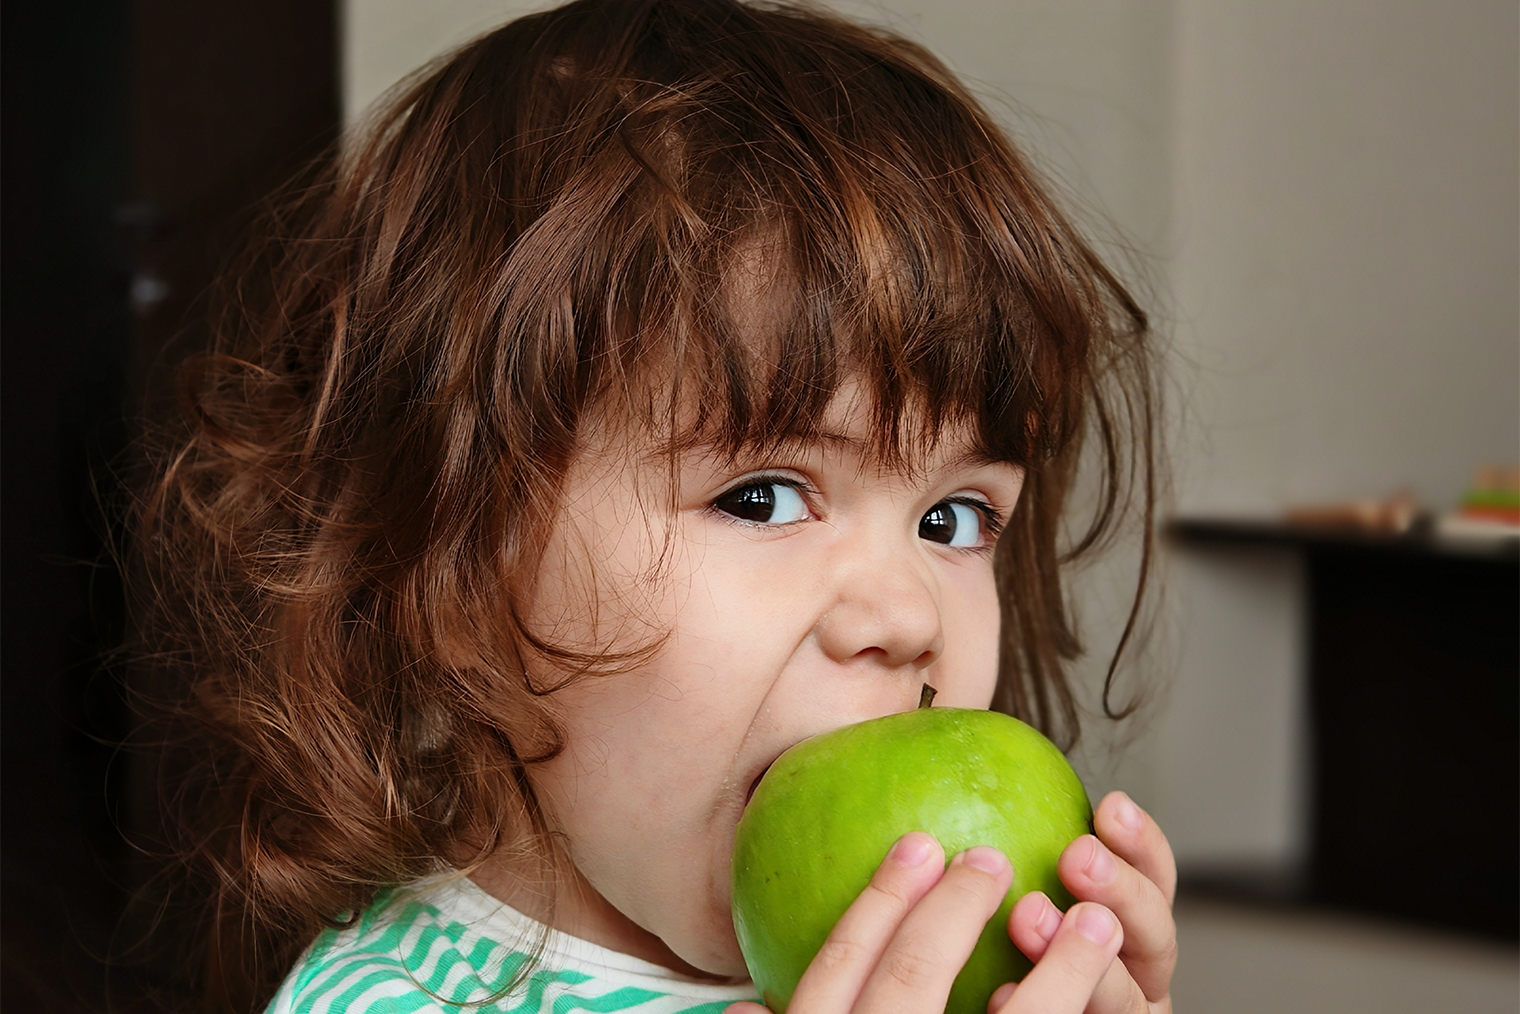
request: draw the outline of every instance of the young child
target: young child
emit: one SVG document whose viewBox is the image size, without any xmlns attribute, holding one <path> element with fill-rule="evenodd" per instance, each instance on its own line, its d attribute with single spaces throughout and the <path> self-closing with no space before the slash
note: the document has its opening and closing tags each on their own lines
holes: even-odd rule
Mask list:
<svg viewBox="0 0 1520 1014">
<path fill-rule="evenodd" d="M 585 0 L 505 25 L 426 70 L 272 217 L 271 238 L 240 274 L 210 351 L 185 374 L 187 412 L 157 438 L 136 520 L 148 659 L 169 686 L 182 749 L 167 762 L 189 891 L 201 902 L 196 980 L 210 1010 L 714 1012 L 753 998 L 728 912 L 733 830 L 753 786 L 778 754 L 809 735 L 914 707 L 925 681 L 939 689 L 936 705 L 1006 709 L 1070 744 L 1079 714 L 1062 666 L 1079 651 L 1063 602 L 1060 565 L 1097 541 L 1135 487 L 1150 510 L 1150 394 L 1145 317 L 1056 209 L 1004 135 L 941 64 L 913 44 L 809 10 L 716 0 Z M 1167 1011 L 1175 948 L 1172 857 L 1156 824 L 1118 792 L 1062 858 L 1061 875 L 1080 902 L 1064 916 L 1038 893 L 1019 903 L 1008 930 L 1036 967 L 991 1004 L 1004 1014 Z M 918 832 L 897 845 L 798 988 L 792 1014 L 941 1010 L 954 976 L 1013 878 L 1006 858 L 988 847 L 951 857 Z M 1105 480 L 1096 524 L 1071 547 L 1057 538 L 1083 432 L 1096 432 Z"/>
</svg>

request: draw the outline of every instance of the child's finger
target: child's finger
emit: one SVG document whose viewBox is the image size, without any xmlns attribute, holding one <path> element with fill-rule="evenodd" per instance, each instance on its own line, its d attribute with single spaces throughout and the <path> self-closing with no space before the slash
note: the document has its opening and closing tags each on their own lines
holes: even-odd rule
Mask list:
<svg viewBox="0 0 1520 1014">
<path fill-rule="evenodd" d="M 772 1014 L 768 1008 L 758 1003 L 747 1001 L 741 1001 L 730 1005 L 725 1008 L 724 1014 Z"/>
<path fill-rule="evenodd" d="M 1116 853 L 1158 887 L 1169 905 L 1174 901 L 1177 881 L 1176 863 L 1170 846 L 1164 834 L 1152 818 L 1123 792 L 1115 791 L 1104 797 L 1093 817 L 1096 835 Z"/>
<path fill-rule="evenodd" d="M 917 831 L 900 838 L 878 869 L 869 886 L 845 912 L 800 981 L 788 1009 L 793 1012 L 831 1014 L 850 1010 L 888 945 L 910 911 L 941 878 L 945 869 L 944 851 L 934 837 Z"/>
<path fill-rule="evenodd" d="M 1043 957 L 1063 919 L 1062 913 L 1042 893 L 1032 892 L 1020 900 L 1010 917 L 1009 933 L 1016 945 L 1032 960 L 1037 962 Z M 1094 990 L 1084 1014 L 1128 1014 L 1149 1009 L 1147 999 L 1122 960 L 1112 962 Z M 988 1010 L 993 1011 L 1012 994 L 1012 983 L 995 994 Z M 1127 938 L 1119 956 L 1130 944 Z"/>
<path fill-rule="evenodd" d="M 1009 926 L 1010 937 L 1014 943 L 1031 961 L 1038 962 L 1045 953 L 1064 917 L 1044 893 L 1036 891 L 1024 895 L 1016 904 L 1010 915 Z"/>
<path fill-rule="evenodd" d="M 1112 961 L 1083 1009 L 1083 1014 L 1148 1014 L 1151 1009 L 1148 1001 L 1121 961 Z M 989 1012 L 997 1012 L 1017 988 L 1015 983 L 1008 983 L 996 992 L 989 1004 Z"/>
<path fill-rule="evenodd" d="M 1099 904 L 1077 903 L 1056 925 L 1048 939 L 1041 938 L 1040 957 L 1021 983 L 1005 985 L 993 997 L 989 1005 L 989 1014 L 1082 1014 L 1098 996 L 1097 991 L 1108 975 L 1123 942 L 1124 932 L 1114 914 Z M 1037 903 L 1029 902 L 1023 921 L 1036 914 Z M 1025 928 L 1039 927 L 1042 934 L 1046 924 L 1036 921 Z M 1024 907 L 1029 896 L 1019 902 Z"/>
<path fill-rule="evenodd" d="M 1161 1000 L 1168 995 L 1177 955 L 1176 932 L 1170 904 L 1159 887 L 1108 848 L 1096 836 L 1084 835 L 1071 844 L 1062 855 L 1057 868 L 1061 879 L 1079 900 L 1101 903 L 1116 915 L 1125 928 L 1125 941 L 1120 956 L 1130 975 L 1150 1000 Z"/>
<path fill-rule="evenodd" d="M 1013 871 L 1007 857 L 991 847 L 975 847 L 957 855 L 936 885 L 914 906 L 896 932 L 864 986 L 854 1008 L 856 1014 L 885 1014 L 889 1012 L 943 1010 L 954 980 L 970 956 L 982 931 L 1013 883 Z M 845 1008 L 834 1008 L 818 1014 L 836 1014 Z"/>
<path fill-rule="evenodd" d="M 1095 989 L 1084 1014 L 1148 1014 L 1152 1009 L 1149 1002 L 1123 962 L 1121 953 L 1120 960 L 1113 961 Z"/>
</svg>

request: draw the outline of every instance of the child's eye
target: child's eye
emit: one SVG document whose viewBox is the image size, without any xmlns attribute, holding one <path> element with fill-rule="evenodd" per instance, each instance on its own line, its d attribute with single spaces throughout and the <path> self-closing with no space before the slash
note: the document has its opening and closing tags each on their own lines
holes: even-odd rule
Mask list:
<svg viewBox="0 0 1520 1014">
<path fill-rule="evenodd" d="M 919 536 L 925 540 L 956 548 L 979 548 L 987 546 L 996 538 L 1000 525 L 995 511 L 989 504 L 976 500 L 951 499 L 937 503 L 919 521 Z"/>
<path fill-rule="evenodd" d="M 753 523 L 782 525 L 804 520 L 811 514 L 798 486 L 789 480 L 765 479 L 749 482 L 726 492 L 713 501 L 714 508 L 735 518 Z"/>
</svg>

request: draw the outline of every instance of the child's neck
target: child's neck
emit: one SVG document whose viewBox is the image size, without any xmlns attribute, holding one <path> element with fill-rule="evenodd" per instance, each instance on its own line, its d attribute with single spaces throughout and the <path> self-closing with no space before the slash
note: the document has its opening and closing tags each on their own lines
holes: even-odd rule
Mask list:
<svg viewBox="0 0 1520 1014">
<path fill-rule="evenodd" d="M 552 901 L 543 893 L 525 885 L 522 878 L 495 861 L 489 860 L 470 873 L 471 879 L 488 894 L 560 932 L 660 966 L 691 978 L 718 983 L 734 981 L 699 969 L 682 960 L 658 937 L 633 922 L 604 898 L 573 867 L 570 881 L 562 885 Z"/>
</svg>

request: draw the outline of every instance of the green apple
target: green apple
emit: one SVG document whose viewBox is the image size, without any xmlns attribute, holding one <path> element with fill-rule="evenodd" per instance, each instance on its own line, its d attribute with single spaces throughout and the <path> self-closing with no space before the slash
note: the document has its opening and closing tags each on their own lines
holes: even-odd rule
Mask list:
<svg viewBox="0 0 1520 1014">
<path fill-rule="evenodd" d="M 976 845 L 992 845 L 1007 854 L 1014 868 L 1014 884 L 996 915 L 990 920 L 948 997 L 947 1014 L 984 1014 L 991 995 L 1000 984 L 1021 979 L 1031 966 L 1006 933 L 1009 915 L 1018 898 L 1031 891 L 1043 891 L 1063 910 L 1074 901 L 1056 876 L 1057 861 L 1068 843 L 1091 830 L 1092 808 L 1080 780 L 1058 748 L 1030 726 L 1005 715 L 981 710 L 928 707 L 843 728 L 802 742 L 783 754 L 763 776 L 738 825 L 732 871 L 734 925 L 746 963 L 766 1005 L 776 1014 L 784 1013 L 800 978 L 844 911 L 862 892 L 894 843 L 907 832 L 926 831 L 942 843 L 947 858 Z"/>
</svg>

